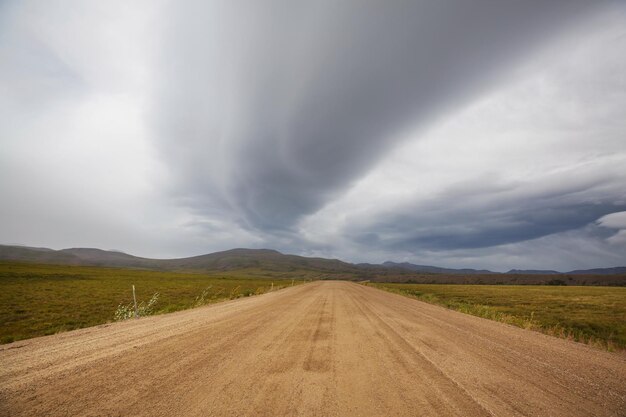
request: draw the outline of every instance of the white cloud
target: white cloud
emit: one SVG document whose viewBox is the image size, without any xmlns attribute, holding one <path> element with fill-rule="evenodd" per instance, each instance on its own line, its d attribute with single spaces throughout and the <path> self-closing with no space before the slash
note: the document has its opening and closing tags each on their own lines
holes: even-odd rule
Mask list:
<svg viewBox="0 0 626 417">
<path fill-rule="evenodd" d="M 597 220 L 597 224 L 602 227 L 607 228 L 613 229 L 617 229 L 617 232 L 610 236 L 605 240 L 612 245 L 622 245 L 626 244 L 626 211 L 622 211 L 606 215 Z"/>
<path fill-rule="evenodd" d="M 611 214 L 604 216 L 597 221 L 599 225 L 604 227 L 618 229 L 626 229 L 626 210 L 621 212 L 611 213 Z"/>
</svg>

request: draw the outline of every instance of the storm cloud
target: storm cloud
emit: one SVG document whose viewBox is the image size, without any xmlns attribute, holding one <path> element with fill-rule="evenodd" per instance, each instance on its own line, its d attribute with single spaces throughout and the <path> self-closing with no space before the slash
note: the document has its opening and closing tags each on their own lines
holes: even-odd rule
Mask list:
<svg viewBox="0 0 626 417">
<path fill-rule="evenodd" d="M 301 216 L 311 213 L 345 189 L 393 147 L 404 129 L 425 126 L 466 102 L 471 95 L 506 76 L 531 47 L 561 28 L 557 24 L 573 23 L 588 9 L 588 2 L 535 2 L 495 3 L 491 1 L 457 2 L 453 4 L 437 1 L 403 2 L 316 2 L 310 5 L 285 1 L 217 3 L 191 2 L 187 8 L 173 10 L 164 55 L 171 64 L 164 74 L 163 108 L 158 114 L 164 155 L 175 155 L 171 160 L 201 212 L 209 201 L 232 208 L 246 225 L 262 229 L 289 228 Z"/>
<path fill-rule="evenodd" d="M 557 1 L 496 2 L 484 0 L 450 2 L 434 1 L 181 1 L 89 3 L 69 0 L 48 2 L 8 2 L 0 7 L 0 103 L 5 120 L 0 128 L 0 190 L 6 198 L 0 213 L 2 242 L 49 246 L 94 246 L 119 249 L 147 256 L 182 256 L 235 247 L 271 247 L 290 253 L 338 257 L 352 261 L 398 260 L 505 269 L 516 267 L 571 269 L 626 264 L 625 227 L 614 225 L 626 208 L 626 80 L 626 7 L 620 2 Z M 539 255 L 535 248 L 545 244 L 554 257 Z"/>
</svg>

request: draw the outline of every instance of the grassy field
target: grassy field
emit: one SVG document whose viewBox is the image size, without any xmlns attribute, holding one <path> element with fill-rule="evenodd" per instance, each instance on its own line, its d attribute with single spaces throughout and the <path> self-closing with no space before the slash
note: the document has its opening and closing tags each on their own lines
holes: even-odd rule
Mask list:
<svg viewBox="0 0 626 417">
<path fill-rule="evenodd" d="M 302 283 L 304 277 L 297 274 L 286 274 L 270 279 L 258 271 L 229 272 L 221 274 L 201 274 L 162 272 L 109 268 L 27 264 L 0 262 L 0 344 L 18 340 L 101 324 L 113 321 L 117 307 L 121 304 L 127 305 L 132 302 L 132 285 L 136 285 L 137 301 L 146 303 L 158 291 L 159 297 L 154 310 L 156 314 L 176 311 L 204 304 L 267 292 L 272 288 L 277 289 L 292 285 L 292 277 L 296 278 L 294 284 Z"/>
<path fill-rule="evenodd" d="M 371 283 L 367 285 L 415 298 L 462 312 L 498 321 L 560 337 L 590 344 L 610 350 L 626 350 L 626 288 L 620 287 L 509 286 L 499 285 L 441 285 Z"/>
</svg>

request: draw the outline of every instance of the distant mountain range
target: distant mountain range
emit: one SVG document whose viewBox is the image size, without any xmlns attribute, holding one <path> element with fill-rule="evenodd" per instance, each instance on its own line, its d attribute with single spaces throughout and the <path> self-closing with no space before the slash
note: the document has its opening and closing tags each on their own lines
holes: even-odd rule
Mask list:
<svg viewBox="0 0 626 417">
<path fill-rule="evenodd" d="M 584 270 L 576 270 L 565 272 L 561 272 L 553 270 L 526 270 L 512 269 L 504 274 L 537 275 L 556 275 L 560 274 L 565 275 L 603 275 L 626 274 L 626 267 L 613 267 L 611 268 L 599 268 Z M 455 274 L 502 274 L 502 273 L 487 270 L 465 269 L 459 269 L 443 268 L 434 266 L 418 265 L 410 263 L 396 263 L 388 261 L 382 264 L 383 266 L 400 268 L 416 272 Z"/>
<path fill-rule="evenodd" d="M 551 270 L 513 270 L 503 273 L 486 270 L 446 268 L 408 263 L 385 262 L 381 264 L 352 264 L 335 259 L 317 258 L 288 255 L 269 249 L 235 249 L 192 257 L 173 259 L 154 259 L 138 257 L 118 251 L 104 250 L 92 248 L 74 248 L 59 250 L 21 246 L 0 245 L 0 261 L 10 261 L 67 265 L 113 267 L 173 271 L 206 272 L 232 271 L 237 270 L 264 271 L 269 274 L 306 272 L 319 278 L 430 283 L 516 283 L 527 284 L 564 283 L 572 285 L 626 285 L 626 267 L 604 268 L 585 270 L 577 270 L 564 273 Z M 597 277 L 588 280 L 588 275 Z"/>
<path fill-rule="evenodd" d="M 560 274 L 561 272 L 553 270 L 524 270 L 512 269 L 507 272 L 507 274 L 530 274 L 545 275 L 556 274 Z"/>
<path fill-rule="evenodd" d="M 458 269 L 444 268 L 435 266 L 419 265 L 414 264 L 405 262 L 403 263 L 398 263 L 387 261 L 382 264 L 383 266 L 403 269 L 415 272 L 436 273 L 459 274 L 495 274 L 497 273 L 487 270 L 465 269 Z"/>
</svg>

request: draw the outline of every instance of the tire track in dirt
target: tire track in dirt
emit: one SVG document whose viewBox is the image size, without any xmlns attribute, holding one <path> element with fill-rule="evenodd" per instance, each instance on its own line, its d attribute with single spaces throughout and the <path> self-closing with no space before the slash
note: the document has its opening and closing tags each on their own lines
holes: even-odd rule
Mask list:
<svg viewBox="0 0 626 417">
<path fill-rule="evenodd" d="M 587 415 L 596 415 L 598 411 L 597 403 L 616 401 L 624 402 L 623 390 L 619 396 L 610 386 L 597 383 L 609 374 L 618 379 L 624 379 L 623 363 L 617 362 L 618 367 L 606 369 L 594 365 L 589 367 L 583 373 L 576 365 L 581 353 L 577 350 L 552 354 L 549 361 L 543 360 L 544 355 L 539 352 L 534 356 L 524 353 L 524 349 L 531 351 L 536 350 L 536 343 L 530 345 L 516 336 L 529 333 L 548 341 L 551 347 L 571 347 L 572 343 L 531 332 L 525 332 L 511 326 L 487 327 L 490 331 L 489 335 L 481 334 L 474 325 L 483 321 L 490 324 L 493 322 L 461 314 L 456 321 L 447 320 L 447 315 L 454 312 L 435 306 L 429 306 L 440 310 L 440 316 L 422 311 L 410 303 L 405 306 L 400 306 L 408 299 L 394 294 L 397 299 L 394 309 L 403 311 L 403 315 L 388 315 L 394 322 L 405 320 L 407 315 L 415 317 L 408 324 L 396 326 L 401 328 L 414 346 L 422 346 L 423 351 L 430 350 L 434 363 L 447 359 L 440 354 L 432 355 L 443 351 L 448 355 L 453 355 L 455 350 L 458 356 L 473 356 L 474 360 L 468 363 L 468 368 L 473 365 L 473 372 L 479 372 L 488 377 L 489 385 L 482 384 L 485 389 L 483 394 L 491 398 L 501 398 L 505 402 L 517 394 L 517 400 L 513 402 L 509 401 L 498 413 L 502 413 L 509 407 L 512 413 L 517 409 L 519 415 L 527 415 L 521 410 L 530 407 L 518 408 L 525 403 L 520 400 L 526 397 L 534 398 L 544 397 L 546 403 L 560 403 L 557 408 L 570 408 L 572 412 Z M 425 333 L 414 330 L 410 324 L 424 322 L 425 319 L 438 325 L 429 327 L 428 337 L 433 340 L 438 328 L 446 328 L 445 332 L 440 332 L 445 339 L 448 334 L 466 335 L 455 344 L 445 343 L 425 343 L 418 338 Z M 585 398 L 572 396 L 572 391 L 581 391 L 595 387 L 595 406 L 588 408 Z M 598 355 L 611 355 L 580 344 L 573 344 L 580 349 L 594 353 L 589 359 Z M 371 303 L 384 311 L 389 310 L 388 303 Z M 507 339 L 508 343 L 499 340 L 503 331 L 506 336 L 516 335 Z M 461 325 L 467 318 L 472 325 L 471 329 L 465 328 Z M 511 395 L 495 395 L 508 389 Z M 599 379 L 596 371 L 601 369 L 604 375 Z M 529 378 L 529 373 L 534 373 L 537 378 Z M 525 379 L 526 383 L 523 385 L 518 382 Z M 475 386 L 475 380 L 470 383 Z"/>
<path fill-rule="evenodd" d="M 359 296 L 355 304 L 365 318 L 376 328 L 380 329 L 380 333 L 388 351 L 393 353 L 394 359 L 409 373 L 418 373 L 427 378 L 425 389 L 431 391 L 426 393 L 426 397 L 438 415 L 450 414 L 455 415 L 478 416 L 495 416 L 490 410 L 478 401 L 452 378 L 444 372 L 418 350 L 413 347 L 404 336 L 395 330 Z"/>
</svg>

